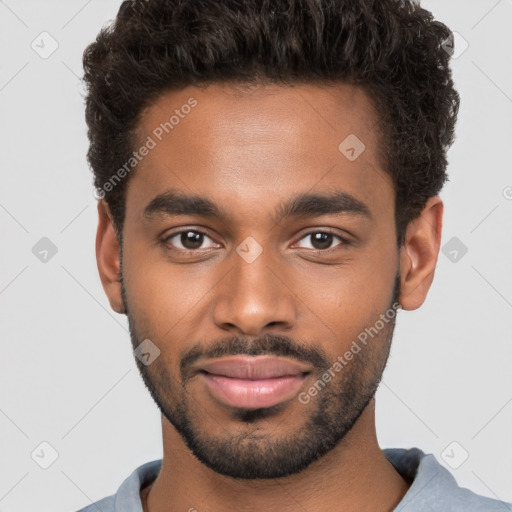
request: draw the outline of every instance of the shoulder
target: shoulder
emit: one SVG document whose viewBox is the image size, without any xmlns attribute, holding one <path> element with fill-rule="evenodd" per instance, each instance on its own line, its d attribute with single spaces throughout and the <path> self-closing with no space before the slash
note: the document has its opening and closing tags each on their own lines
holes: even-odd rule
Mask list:
<svg viewBox="0 0 512 512">
<path fill-rule="evenodd" d="M 111 495 L 93 503 L 75 512 L 98 512 L 99 509 L 102 512 L 115 512 L 115 501 L 116 495 Z"/>
<path fill-rule="evenodd" d="M 162 459 L 158 459 L 144 464 L 138 467 L 124 480 L 116 493 L 90 504 L 75 512 L 142 512 L 142 506 L 140 496 L 140 490 L 154 481 L 158 475 L 161 468 Z"/>
<path fill-rule="evenodd" d="M 383 449 L 384 454 L 402 476 L 412 484 L 394 512 L 399 512 L 409 510 L 424 511 L 481 512 L 512 512 L 512 504 L 479 495 L 468 489 L 459 486 L 452 474 L 437 461 L 433 454 L 426 454 L 417 448 L 410 449 Z"/>
</svg>

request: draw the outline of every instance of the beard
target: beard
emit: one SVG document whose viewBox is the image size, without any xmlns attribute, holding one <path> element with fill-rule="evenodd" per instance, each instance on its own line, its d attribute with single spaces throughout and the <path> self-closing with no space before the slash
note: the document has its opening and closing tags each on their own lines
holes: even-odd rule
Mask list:
<svg viewBox="0 0 512 512">
<path fill-rule="evenodd" d="M 223 427 L 221 435 L 214 435 L 204 428 L 205 421 L 198 412 L 195 397 L 186 389 L 194 377 L 190 367 L 197 359 L 237 355 L 257 356 L 262 355 L 283 356 L 310 364 L 315 370 L 316 382 L 322 381 L 322 376 L 334 364 L 319 346 L 311 343 L 302 344 L 286 336 L 267 334 L 256 339 L 233 336 L 208 345 L 192 344 L 181 354 L 178 372 L 165 365 L 164 357 L 159 357 L 147 366 L 135 357 L 136 363 L 144 383 L 162 414 L 174 427 L 195 457 L 202 463 L 217 473 L 237 479 L 274 479 L 299 473 L 338 445 L 352 428 L 374 396 L 382 377 L 388 359 L 396 318 L 394 314 L 391 320 L 354 355 L 308 403 L 301 402 L 295 429 L 280 436 L 268 428 L 262 429 L 262 423 L 275 421 L 278 426 L 290 403 L 284 402 L 271 407 L 256 409 L 230 408 L 230 414 L 240 427 L 235 433 Z M 137 320 L 128 310 L 129 303 L 121 273 L 122 296 L 134 350 L 145 338 L 151 339 L 151 335 L 146 336 L 137 328 Z M 400 291 L 399 271 L 396 276 L 392 299 L 387 310 L 395 310 Z"/>
</svg>

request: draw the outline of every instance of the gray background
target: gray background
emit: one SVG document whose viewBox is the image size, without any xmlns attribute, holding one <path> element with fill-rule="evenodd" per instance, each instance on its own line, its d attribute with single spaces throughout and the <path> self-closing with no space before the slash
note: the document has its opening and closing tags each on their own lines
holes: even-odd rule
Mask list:
<svg viewBox="0 0 512 512">
<path fill-rule="evenodd" d="M 81 53 L 103 24 L 113 17 L 120 2 L 103 0 L 41 1 L 0 0 L 1 73 L 0 77 L 2 186 L 0 191 L 1 253 L 0 298 L 2 313 L 1 402 L 0 511 L 73 511 L 116 491 L 121 482 L 140 464 L 161 457 L 160 415 L 140 379 L 130 347 L 126 318 L 111 311 L 97 275 L 94 246 L 97 215 L 91 175 L 84 158 L 87 148 L 81 83 Z M 452 63 L 455 81 L 462 98 L 456 141 L 449 154 L 451 180 L 441 195 L 445 203 L 443 246 L 431 291 L 422 309 L 400 313 L 391 357 L 377 398 L 377 428 L 381 447 L 421 447 L 450 469 L 460 484 L 481 494 L 512 501 L 512 236 L 512 56 L 512 0 L 441 0 L 422 3 L 470 45 Z M 41 239 L 46 236 L 58 250 L 41 261 L 49 242 Z M 39 55 L 52 49 L 52 37 L 59 46 L 47 59 Z M 59 457 L 46 469 L 40 467 L 51 463 L 54 449 Z"/>
</svg>

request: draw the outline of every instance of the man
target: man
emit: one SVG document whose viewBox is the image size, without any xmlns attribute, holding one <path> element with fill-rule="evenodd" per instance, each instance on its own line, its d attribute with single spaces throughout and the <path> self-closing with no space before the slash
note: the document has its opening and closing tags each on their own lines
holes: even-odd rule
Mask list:
<svg viewBox="0 0 512 512">
<path fill-rule="evenodd" d="M 398 311 L 420 308 L 432 282 L 440 244 L 443 204 L 438 195 L 446 178 L 446 152 L 453 140 L 459 101 L 442 44 L 451 36 L 449 29 L 413 2 L 333 0 L 201 1 L 137 0 L 123 3 L 113 26 L 103 29 L 84 55 L 90 147 L 88 157 L 95 176 L 99 217 L 96 246 L 99 275 L 113 310 L 127 315 L 137 366 L 162 415 L 164 457 L 135 469 L 115 494 L 81 510 L 124 511 L 392 511 L 500 511 L 512 509 L 508 504 L 479 496 L 458 486 L 452 476 L 432 457 L 417 449 L 380 449 L 376 438 L 374 396 L 386 364 Z"/>
</svg>

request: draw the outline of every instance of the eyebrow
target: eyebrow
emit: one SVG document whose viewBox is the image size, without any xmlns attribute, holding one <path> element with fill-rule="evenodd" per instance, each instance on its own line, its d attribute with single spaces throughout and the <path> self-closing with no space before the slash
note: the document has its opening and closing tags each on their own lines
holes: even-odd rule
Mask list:
<svg viewBox="0 0 512 512">
<path fill-rule="evenodd" d="M 312 217 L 331 214 L 348 214 L 374 220 L 371 211 L 367 205 L 352 195 L 342 191 L 337 191 L 331 194 L 304 193 L 292 198 L 278 206 L 272 218 L 275 224 L 286 218 L 303 216 Z M 224 209 L 207 198 L 195 195 L 187 195 L 179 190 L 171 189 L 158 195 L 151 200 L 144 209 L 143 214 L 144 218 L 150 220 L 157 217 L 188 215 L 197 215 L 209 218 L 227 219 L 229 216 Z"/>
</svg>

